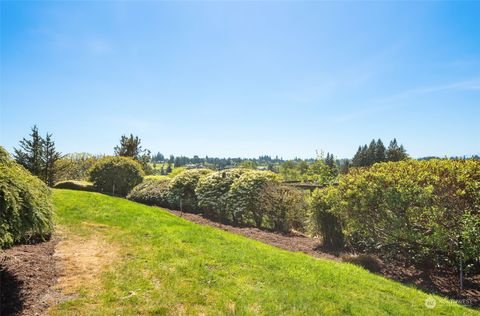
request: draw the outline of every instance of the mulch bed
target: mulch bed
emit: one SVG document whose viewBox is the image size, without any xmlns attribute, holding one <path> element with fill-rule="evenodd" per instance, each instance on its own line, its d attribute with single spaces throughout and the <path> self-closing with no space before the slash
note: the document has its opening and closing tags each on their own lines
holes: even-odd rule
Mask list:
<svg viewBox="0 0 480 316">
<path fill-rule="evenodd" d="M 424 271 L 414 266 L 408 265 L 401 261 L 384 260 L 381 269 L 380 274 L 388 278 L 407 284 L 412 285 L 425 291 L 447 297 L 469 307 L 480 308 L 480 274 L 469 278 L 465 278 L 463 292 L 459 287 L 459 283 L 458 274 L 453 271 L 442 270 L 436 269 L 428 271 Z M 185 213 L 174 210 L 169 210 L 169 212 L 193 222 L 218 228 L 230 232 L 248 237 L 289 251 L 302 252 L 318 258 L 323 258 L 331 260 L 341 261 L 341 254 L 337 253 L 332 253 L 322 248 L 321 241 L 317 238 L 313 238 L 299 234 L 283 234 L 276 232 L 271 232 L 250 227 L 238 227 L 215 222 L 198 214 Z"/>
<path fill-rule="evenodd" d="M 4 316 L 11 315 L 39 315 L 50 305 L 55 295 L 53 287 L 57 279 L 57 271 L 53 257 L 58 239 L 54 237 L 49 241 L 27 245 L 21 245 L 5 250 L 0 250 L 0 315 Z"/>
</svg>

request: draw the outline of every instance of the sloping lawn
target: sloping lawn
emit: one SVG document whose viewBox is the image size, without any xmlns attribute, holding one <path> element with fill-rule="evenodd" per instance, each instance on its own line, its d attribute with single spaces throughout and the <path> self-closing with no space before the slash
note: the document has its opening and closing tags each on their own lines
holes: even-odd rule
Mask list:
<svg viewBox="0 0 480 316">
<path fill-rule="evenodd" d="M 117 258 L 99 277 L 99 285 L 83 284 L 75 296 L 51 310 L 52 314 L 119 315 L 150 314 L 261 315 L 470 315 L 476 312 L 437 296 L 430 300 L 437 305 L 431 309 L 426 307 L 425 300 L 432 297 L 420 291 L 383 278 L 352 265 L 316 259 L 300 253 L 289 252 L 220 230 L 191 223 L 160 209 L 95 193 L 65 190 L 55 190 L 54 199 L 56 207 L 57 227 L 66 238 L 91 238 L 98 235 L 119 252 Z"/>
</svg>

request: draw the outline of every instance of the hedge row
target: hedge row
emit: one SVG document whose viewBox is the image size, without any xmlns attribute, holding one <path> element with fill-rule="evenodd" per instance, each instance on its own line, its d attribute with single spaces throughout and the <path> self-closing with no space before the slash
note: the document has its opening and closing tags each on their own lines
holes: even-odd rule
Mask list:
<svg viewBox="0 0 480 316">
<path fill-rule="evenodd" d="M 214 172 L 204 169 L 188 170 L 174 177 L 171 181 L 167 179 L 157 180 L 147 180 L 133 189 L 127 198 L 142 203 L 170 207 L 187 212 L 202 213 L 215 220 L 242 225 L 253 225 L 260 228 L 267 228 L 282 231 L 289 231 L 290 229 L 305 230 L 307 218 L 307 208 L 303 193 L 293 188 L 282 185 L 274 174 L 270 172 L 235 169 Z"/>
<path fill-rule="evenodd" d="M 30 174 L 27 170 L 10 159 L 9 154 L 0 146 L 0 248 L 8 247 L 16 243 L 27 242 L 37 239 L 45 239 L 49 237 L 53 229 L 52 216 L 53 210 L 50 189 L 38 178 Z"/>
<path fill-rule="evenodd" d="M 361 251 L 399 256 L 430 266 L 436 265 L 477 266 L 480 262 L 480 161 L 470 160 L 440 160 L 420 161 L 411 160 L 399 162 L 381 163 L 367 169 L 355 169 L 340 179 L 338 186 L 330 187 L 314 192 L 312 202 L 318 224 L 325 240 L 338 247 L 345 241 L 346 246 Z"/>
</svg>

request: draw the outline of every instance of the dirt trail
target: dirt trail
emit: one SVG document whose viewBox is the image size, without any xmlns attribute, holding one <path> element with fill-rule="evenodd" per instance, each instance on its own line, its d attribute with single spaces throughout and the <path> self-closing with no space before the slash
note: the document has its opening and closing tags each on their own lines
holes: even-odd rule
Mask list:
<svg viewBox="0 0 480 316">
<path fill-rule="evenodd" d="M 116 248 L 111 244 L 107 243 L 100 234 L 93 234 L 87 237 L 71 236 L 66 236 L 62 230 L 58 229 L 54 237 L 49 241 L 36 244 L 15 246 L 0 253 L 0 285 L 1 293 L 0 315 L 4 316 L 11 315 L 39 315 L 48 311 L 48 309 L 64 301 L 75 298 L 80 288 L 85 287 L 96 287 L 100 285 L 98 278 L 100 274 L 110 266 L 118 257 Z M 99 225 L 84 223 L 82 224 L 98 226 Z"/>
</svg>

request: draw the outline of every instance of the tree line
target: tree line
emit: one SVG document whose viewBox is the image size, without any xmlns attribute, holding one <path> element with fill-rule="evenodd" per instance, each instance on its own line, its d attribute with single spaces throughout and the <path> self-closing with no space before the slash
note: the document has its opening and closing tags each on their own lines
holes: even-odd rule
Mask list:
<svg viewBox="0 0 480 316">
<path fill-rule="evenodd" d="M 352 160 L 352 167 L 367 167 L 379 162 L 395 161 L 399 161 L 407 159 L 409 157 L 403 145 L 399 146 L 395 137 L 389 144 L 387 149 L 380 138 L 376 142 L 373 138 L 368 147 L 366 144 L 359 147 L 355 155 Z"/>
</svg>

